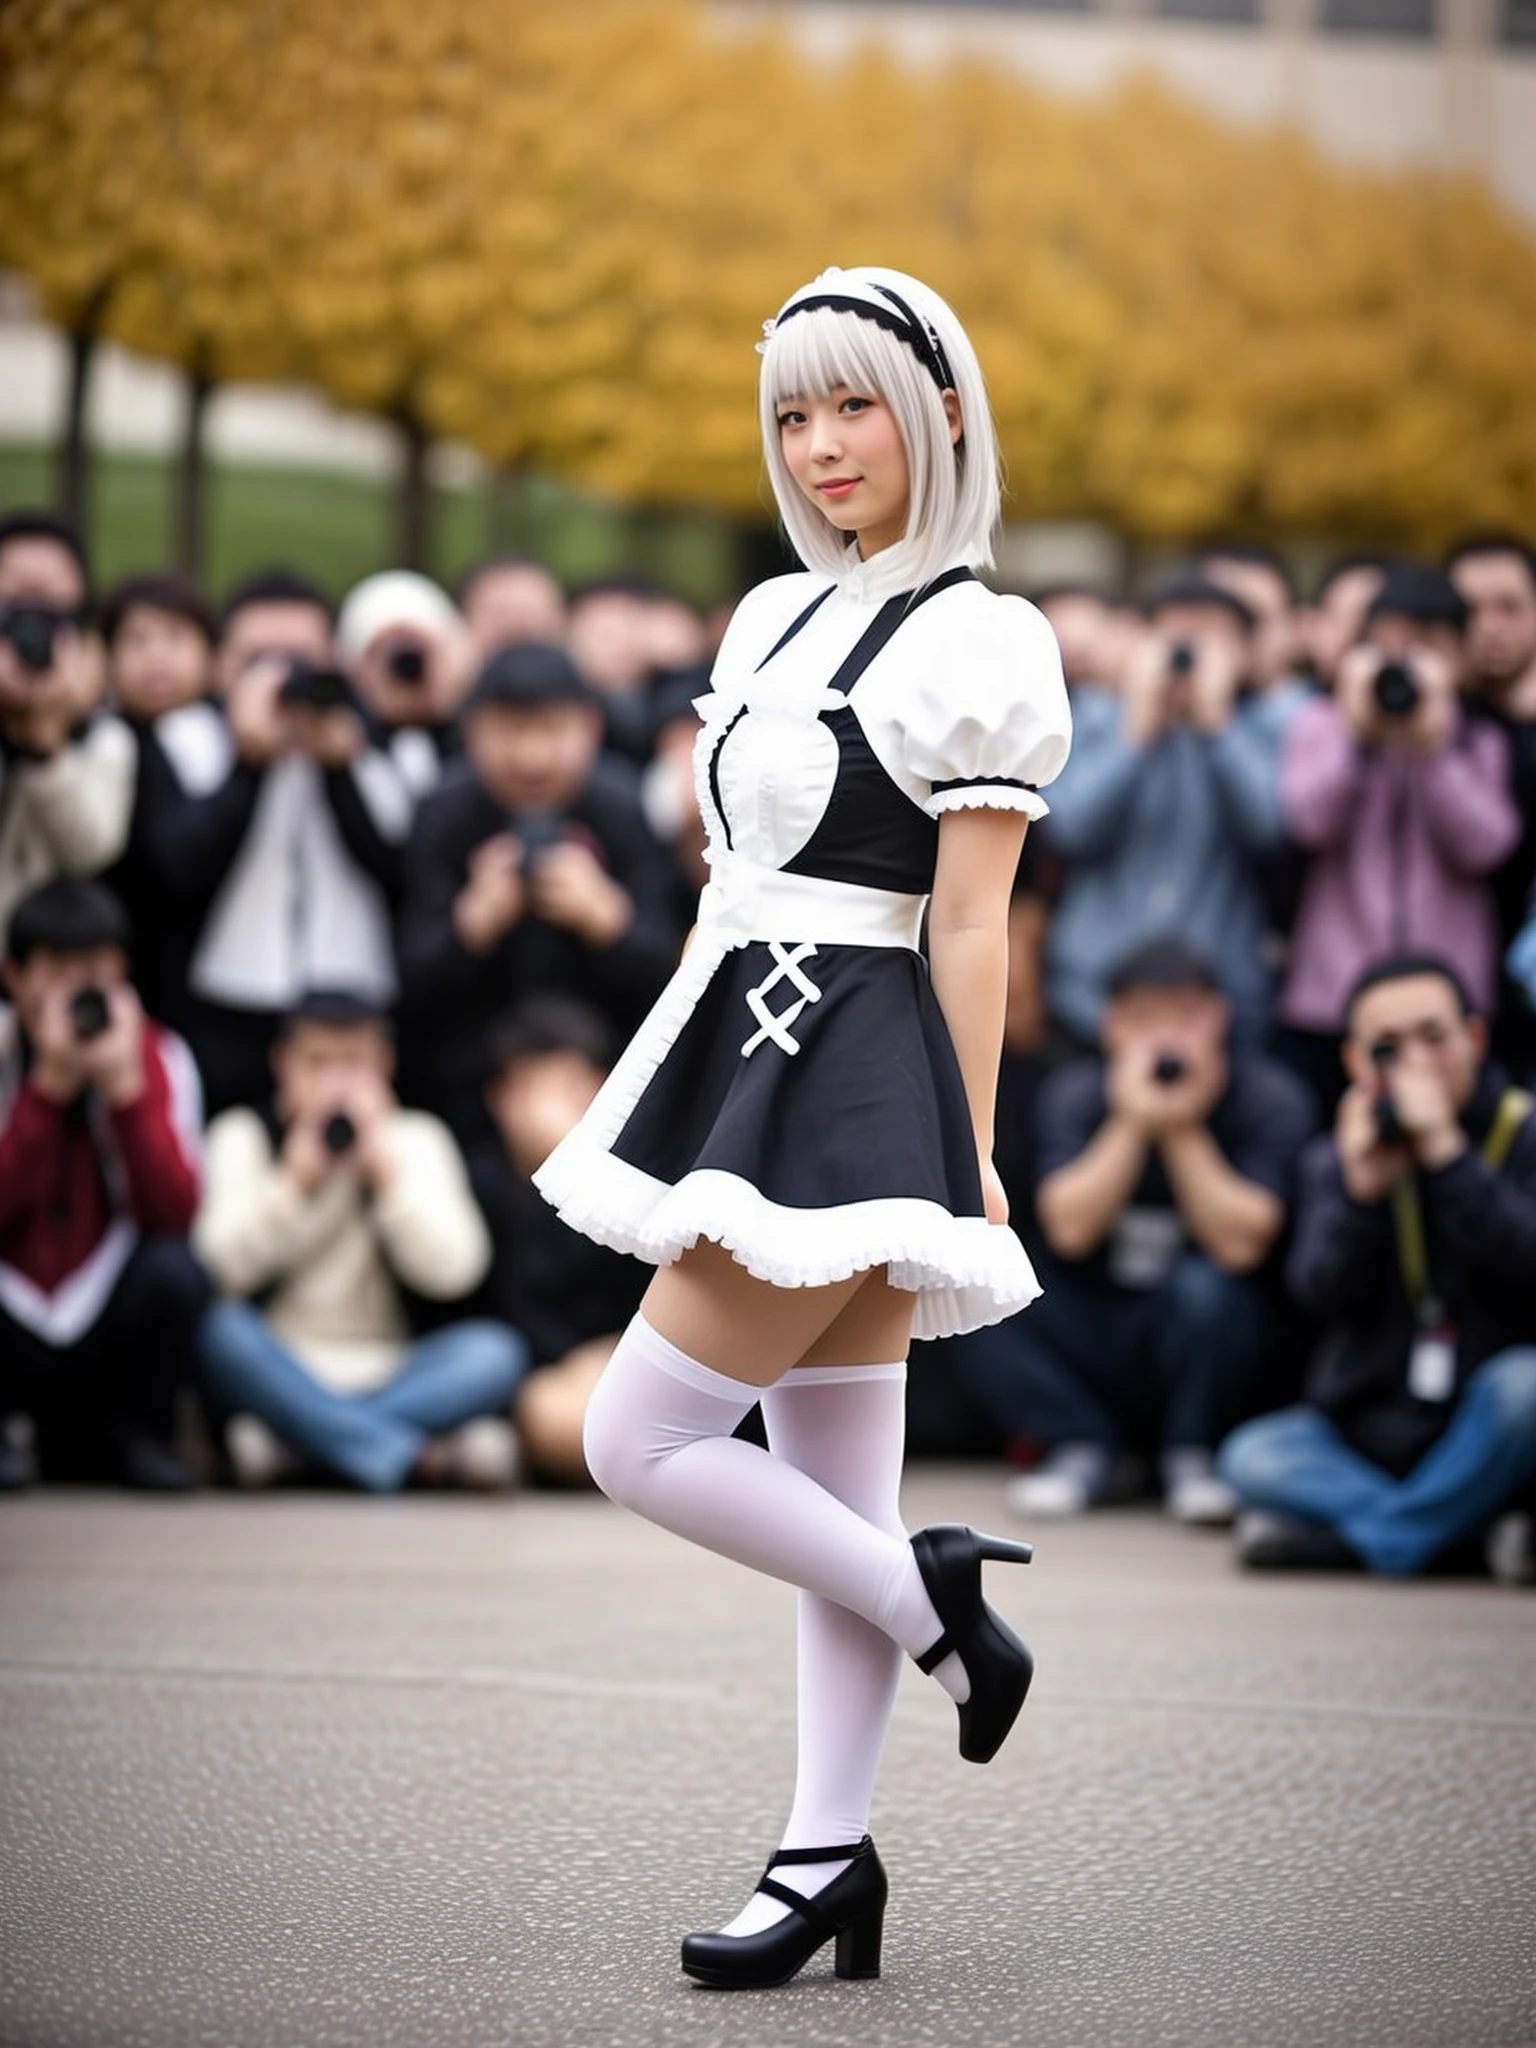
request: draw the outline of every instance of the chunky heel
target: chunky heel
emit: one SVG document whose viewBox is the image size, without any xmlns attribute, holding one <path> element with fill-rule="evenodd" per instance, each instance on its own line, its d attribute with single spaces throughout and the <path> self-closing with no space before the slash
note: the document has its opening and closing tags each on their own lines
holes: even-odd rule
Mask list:
<svg viewBox="0 0 1536 2048">
<path fill-rule="evenodd" d="M 752 1935 L 734 1936 L 720 1932 L 689 1934 L 682 1943 L 682 1967 L 696 1982 L 716 1989 L 763 1989 L 785 1984 L 826 1942 L 835 1942 L 835 1973 L 842 1978 L 871 1978 L 879 1976 L 883 1919 L 888 1890 L 886 1874 L 869 1835 L 856 1844 L 779 1851 L 769 1863 L 757 1889 L 789 1909 L 782 1919 Z M 848 1866 L 816 1893 L 807 1897 L 778 1881 L 771 1873 L 780 1865 L 843 1862 Z"/>
<path fill-rule="evenodd" d="M 883 1910 L 845 1927 L 836 1935 L 835 1972 L 839 1979 L 867 1979 L 879 1977 L 880 1972 L 883 1920 Z"/>
<path fill-rule="evenodd" d="M 948 1524 L 921 1529 L 910 1538 L 915 1560 L 943 1632 L 915 1662 L 927 1674 L 951 1655 L 959 1656 L 971 1688 L 968 1699 L 957 1703 L 960 1754 L 966 1761 L 988 1763 L 1008 1736 L 1027 1695 L 1035 1666 L 1029 1649 L 982 1598 L 981 1571 L 982 1561 L 1028 1562 L 1033 1553 L 1030 1545 L 980 1534 L 964 1525 Z"/>
</svg>

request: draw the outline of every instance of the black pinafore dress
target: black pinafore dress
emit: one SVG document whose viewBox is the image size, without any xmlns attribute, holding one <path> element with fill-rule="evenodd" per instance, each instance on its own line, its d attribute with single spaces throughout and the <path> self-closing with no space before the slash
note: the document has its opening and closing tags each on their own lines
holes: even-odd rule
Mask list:
<svg viewBox="0 0 1536 2048">
<path fill-rule="evenodd" d="M 704 1237 L 721 1244 L 759 1278 L 784 1287 L 820 1285 L 883 1265 L 893 1285 L 916 1292 L 915 1335 L 938 1336 L 1000 1320 L 1040 1292 L 1026 1254 L 1011 1229 L 986 1222 L 974 1136 L 958 1062 L 920 950 L 921 922 L 935 873 L 939 826 L 888 774 L 866 736 L 848 694 L 915 611 L 972 574 L 959 570 L 883 605 L 825 686 L 783 714 L 770 693 L 732 708 L 700 700 L 705 719 L 696 754 L 697 781 L 708 834 L 711 876 L 683 962 L 585 1116 L 536 1173 L 534 1182 L 573 1228 L 660 1266 Z M 783 778 L 824 787 L 825 802 L 809 836 L 777 864 L 749 858 L 740 845 L 755 803 L 770 805 Z M 765 686 L 835 585 L 804 609 L 755 667 Z M 721 774 L 733 748 L 742 749 L 731 797 Z"/>
</svg>

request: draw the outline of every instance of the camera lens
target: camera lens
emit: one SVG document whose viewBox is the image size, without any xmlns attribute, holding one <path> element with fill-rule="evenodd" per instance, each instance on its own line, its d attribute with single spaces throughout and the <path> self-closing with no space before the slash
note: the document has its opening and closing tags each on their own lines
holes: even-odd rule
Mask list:
<svg viewBox="0 0 1536 2048">
<path fill-rule="evenodd" d="M 1171 1085 L 1182 1079 L 1186 1071 L 1186 1061 L 1180 1056 L 1173 1053 L 1164 1053 L 1158 1056 L 1153 1070 L 1155 1082 L 1163 1086 Z"/>
<path fill-rule="evenodd" d="M 351 1117 L 344 1111 L 336 1111 L 326 1120 L 321 1133 L 323 1143 L 328 1153 L 336 1158 L 352 1150 L 357 1138 L 356 1127 Z"/>
<path fill-rule="evenodd" d="M 393 680 L 404 684 L 413 685 L 422 682 L 426 673 L 426 663 L 424 651 L 418 646 L 406 644 L 394 647 L 389 651 L 386 662 L 387 672 Z"/>
<path fill-rule="evenodd" d="M 0 633 L 11 645 L 23 667 L 34 674 L 45 674 L 53 665 L 56 636 L 67 621 L 67 615 L 44 605 L 13 605 L 0 608 Z"/>
<path fill-rule="evenodd" d="M 1410 669 L 1402 661 L 1386 661 L 1377 671 L 1373 684 L 1375 701 L 1379 711 L 1384 717 L 1397 718 L 1412 715 L 1420 700 L 1419 687 Z"/>
<path fill-rule="evenodd" d="M 1169 674 L 1174 677 L 1186 676 L 1192 673 L 1196 666 L 1196 649 L 1188 642 L 1178 642 L 1171 647 L 1168 659 Z"/>
<path fill-rule="evenodd" d="M 1390 1095 L 1383 1095 L 1376 1100 L 1374 1107 L 1377 1141 L 1381 1146 L 1394 1145 L 1402 1142 L 1406 1135 L 1398 1117 L 1394 1103 Z"/>
<path fill-rule="evenodd" d="M 110 1008 L 105 992 L 97 987 L 85 987 L 75 991 L 71 998 L 69 1007 L 72 1026 L 77 1039 L 85 1043 L 103 1034 L 110 1026 Z"/>
</svg>

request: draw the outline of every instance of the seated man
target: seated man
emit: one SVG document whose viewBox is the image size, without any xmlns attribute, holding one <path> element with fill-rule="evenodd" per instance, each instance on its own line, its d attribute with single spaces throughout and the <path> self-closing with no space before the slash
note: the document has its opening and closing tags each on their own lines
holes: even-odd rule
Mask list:
<svg viewBox="0 0 1536 2048">
<path fill-rule="evenodd" d="M 403 1084 L 407 1097 L 446 1119 L 467 1147 L 476 1148 L 491 1135 L 481 1091 L 491 1027 L 530 992 L 564 993 L 594 1007 L 616 1034 L 631 1033 L 671 974 L 681 941 L 673 863 L 645 823 L 635 769 L 601 753 L 602 707 L 562 648 L 529 641 L 497 651 L 482 669 L 462 715 L 467 760 L 423 801 L 411 840 L 399 937 Z"/>
<path fill-rule="evenodd" d="M 121 904 L 99 883 L 59 877 L 20 901 L 11 920 L 3 976 L 12 1011 L 0 1014 L 0 1423 L 30 1417 L 38 1468 L 45 1478 L 116 1481 L 155 1490 L 185 1489 L 192 1481 L 171 1447 L 176 1389 L 191 1380 L 196 1328 L 207 1290 L 186 1242 L 199 1201 L 200 1106 L 195 1068 L 184 1044 L 145 1019 L 128 976 L 128 926 Z M 24 1485 L 34 1474 L 33 1458 L 0 1432 L 0 1485 Z"/>
<path fill-rule="evenodd" d="M 390 1087 L 393 1053 L 388 1026 L 377 1011 L 346 995 L 315 994 L 291 1013 L 273 1053 L 276 1095 L 271 1114 L 231 1108 L 208 1131 L 208 1198 L 197 1228 L 197 1248 L 226 1299 L 207 1312 L 201 1342 L 204 1381 L 239 1480 L 254 1485 L 275 1478 L 297 1455 L 372 1491 L 394 1490 L 413 1478 L 505 1487 L 516 1476 L 517 1446 L 506 1414 L 528 1354 L 520 1336 L 497 1321 L 447 1321 L 447 1308 L 478 1286 L 490 1262 L 490 1243 L 453 1138 L 434 1118 L 398 1109 Z"/>
<path fill-rule="evenodd" d="M 581 1430 L 588 1398 L 619 1334 L 635 1312 L 650 1276 L 647 1266 L 597 1244 L 566 1225 L 534 1189 L 531 1175 L 589 1106 L 604 1078 L 613 1052 L 607 1030 L 594 1012 L 565 998 L 536 995 L 517 1008 L 493 1039 L 487 1102 L 500 1140 L 471 1157 L 472 1179 L 492 1232 L 495 1254 L 488 1290 L 493 1310 L 526 1335 L 535 1368 L 519 1389 L 514 1415 L 522 1443 L 533 1468 L 552 1478 L 575 1481 L 586 1479 Z"/>
<path fill-rule="evenodd" d="M 1300 1406 L 1250 1422 L 1222 1445 L 1219 1467 L 1249 1512 L 1239 1522 L 1239 1556 L 1250 1567 L 1364 1566 L 1391 1574 L 1413 1574 L 1458 1541 L 1490 1530 L 1489 1557 L 1501 1577 L 1536 1578 L 1529 1516 L 1513 1506 L 1536 1476 L 1536 1122 L 1529 1097 L 1509 1089 L 1485 1058 L 1487 1031 L 1452 969 L 1436 959 L 1405 957 L 1378 964 L 1363 975 L 1349 999 L 1344 1057 L 1349 1079 L 1332 1135 L 1318 1138 L 1303 1163 L 1288 1281 L 1323 1327 Z"/>
<path fill-rule="evenodd" d="M 1013 1483 L 1012 1503 L 1026 1514 L 1075 1512 L 1113 1497 L 1117 1452 L 1144 1443 L 1159 1447 L 1166 1506 L 1178 1520 L 1213 1523 L 1231 1519 L 1232 1497 L 1213 1471 L 1213 1452 L 1229 1428 L 1264 1403 L 1271 1322 L 1258 1274 L 1282 1229 L 1295 1165 L 1313 1122 L 1303 1085 L 1272 1061 L 1230 1047 L 1231 1010 L 1208 962 L 1176 937 L 1147 940 L 1115 968 L 1101 1027 L 1102 1058 L 1061 1069 L 1042 1085 L 1038 1109 L 1038 1219 L 1051 1256 L 1043 1262 L 1044 1297 L 1005 1328 L 1015 1356 L 1008 1434 L 1045 1445 L 1043 1465 Z"/>
</svg>

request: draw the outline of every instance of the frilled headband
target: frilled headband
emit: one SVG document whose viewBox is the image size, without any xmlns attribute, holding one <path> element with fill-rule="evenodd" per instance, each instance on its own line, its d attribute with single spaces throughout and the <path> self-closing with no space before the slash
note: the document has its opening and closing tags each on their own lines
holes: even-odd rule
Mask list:
<svg viewBox="0 0 1536 2048">
<path fill-rule="evenodd" d="M 788 319 L 817 307 L 849 312 L 874 322 L 904 341 L 927 370 L 941 392 L 954 387 L 954 379 L 943 345 L 935 326 L 920 317 L 895 291 L 874 282 L 866 288 L 879 295 L 887 304 L 839 293 L 811 293 L 790 303 L 764 330 L 770 335 Z"/>
</svg>

